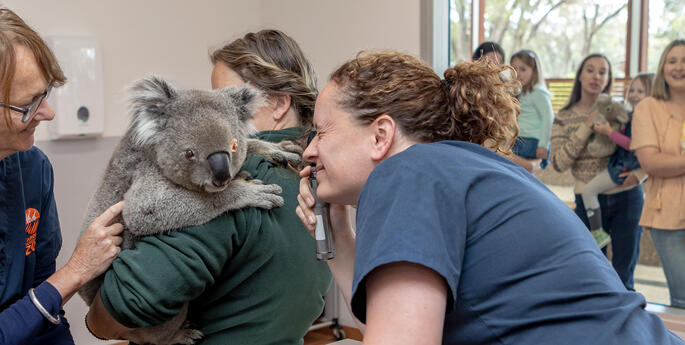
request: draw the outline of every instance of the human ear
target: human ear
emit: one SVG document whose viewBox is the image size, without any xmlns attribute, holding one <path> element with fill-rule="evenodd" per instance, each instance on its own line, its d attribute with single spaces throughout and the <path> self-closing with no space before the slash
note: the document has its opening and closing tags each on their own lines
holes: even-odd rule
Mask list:
<svg viewBox="0 0 685 345">
<path fill-rule="evenodd" d="M 382 114 L 378 117 L 377 117 L 371 125 L 373 131 L 374 139 L 371 158 L 374 160 L 379 161 L 383 160 L 387 155 L 393 145 L 396 135 L 397 124 L 393 118 L 386 114 Z"/>
<path fill-rule="evenodd" d="M 290 108 L 291 104 L 291 96 L 287 94 L 273 97 L 273 107 L 274 105 L 272 116 L 273 120 L 277 122 L 281 120 L 286 115 Z"/>
</svg>

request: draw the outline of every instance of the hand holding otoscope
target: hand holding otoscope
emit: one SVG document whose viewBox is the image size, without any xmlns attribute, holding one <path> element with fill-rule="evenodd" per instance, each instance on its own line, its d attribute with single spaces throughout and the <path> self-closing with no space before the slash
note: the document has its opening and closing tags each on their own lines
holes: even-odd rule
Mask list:
<svg viewBox="0 0 685 345">
<path fill-rule="evenodd" d="M 315 201 L 314 210 L 316 221 L 315 235 L 316 243 L 316 256 L 318 260 L 328 260 L 334 258 L 335 254 L 331 229 L 331 224 L 328 203 L 322 202 L 317 195 L 317 191 L 318 183 L 316 179 L 316 169 L 315 164 L 311 164 L 311 174 L 308 179 L 310 190 Z"/>
</svg>

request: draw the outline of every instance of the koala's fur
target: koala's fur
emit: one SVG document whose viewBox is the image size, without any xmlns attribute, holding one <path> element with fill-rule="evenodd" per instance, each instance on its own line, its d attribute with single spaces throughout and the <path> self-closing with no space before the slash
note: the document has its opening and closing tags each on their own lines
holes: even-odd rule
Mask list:
<svg viewBox="0 0 685 345">
<path fill-rule="evenodd" d="M 275 144 L 247 138 L 253 129 L 248 122 L 256 108 L 264 101 L 257 91 L 247 86 L 240 88 L 231 87 L 219 90 L 177 90 L 163 80 L 153 76 L 139 81 L 132 87 L 130 100 L 133 117 L 128 129 L 112 156 L 100 186 L 90 201 L 84 222 L 83 230 L 99 215 L 111 205 L 123 199 L 125 203 L 123 218 L 114 219 L 124 225 L 124 250 L 133 247 L 135 238 L 205 223 L 226 211 L 250 206 L 268 209 L 283 206 L 283 199 L 278 195 L 282 189 L 276 185 L 267 185 L 252 179 L 240 170 L 248 151 L 265 156 L 267 160 L 278 163 L 299 164 L 301 159 L 295 144 L 287 142 Z M 137 329 L 128 335 L 129 339 L 140 344 L 192 344 L 203 336 L 201 332 L 189 328 L 185 322 L 187 302 L 180 315 L 162 325 Z M 83 287 L 79 293 L 89 306 L 102 283 L 103 275 Z"/>
<path fill-rule="evenodd" d="M 598 123 L 608 122 L 614 130 L 622 130 L 625 125 L 629 120 L 626 109 L 622 104 L 613 102 L 610 96 L 605 94 L 600 94 L 590 112 L 599 111 L 593 122 Z M 588 140 L 586 148 L 589 154 L 595 157 L 606 157 L 612 154 L 616 149 L 616 144 L 605 135 L 597 133 L 593 133 Z"/>
</svg>

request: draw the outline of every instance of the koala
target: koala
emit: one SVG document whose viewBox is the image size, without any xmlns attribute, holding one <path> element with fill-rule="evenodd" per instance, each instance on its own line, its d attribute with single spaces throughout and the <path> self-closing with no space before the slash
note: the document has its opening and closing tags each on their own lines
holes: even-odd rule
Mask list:
<svg viewBox="0 0 685 345">
<path fill-rule="evenodd" d="M 590 112 L 599 111 L 595 119 L 595 123 L 599 123 L 608 122 L 613 129 L 617 130 L 621 130 L 629 120 L 626 109 L 622 104 L 613 102 L 610 96 L 605 94 L 600 94 Z M 587 150 L 589 154 L 595 157 L 605 157 L 610 155 L 615 151 L 616 147 L 615 143 L 610 140 L 606 135 L 593 133 L 588 140 L 587 145 Z"/>
<path fill-rule="evenodd" d="M 112 155 L 101 184 L 89 203 L 83 225 L 84 231 L 93 220 L 111 205 L 123 199 L 125 206 L 121 216 L 114 221 L 124 224 L 122 249 L 131 249 L 138 237 L 157 234 L 189 226 L 200 225 L 227 211 L 250 206 L 267 209 L 283 206 L 279 185 L 269 185 L 255 179 L 250 179 L 249 174 L 240 170 L 248 152 L 261 155 L 273 163 L 298 165 L 301 161 L 301 148 L 294 143 L 285 141 L 278 144 L 247 138 L 254 129 L 248 122 L 256 108 L 262 104 L 263 98 L 256 90 L 248 86 L 239 88 L 233 87 L 212 91 L 206 90 L 177 90 L 163 79 L 153 76 L 137 81 L 132 88 L 130 100 L 132 120 L 124 136 Z M 159 326 L 140 328 L 129 334 L 129 339 L 140 344 L 193 344 L 202 337 L 202 333 L 189 328 L 185 320 L 188 306 L 187 302 L 181 313 L 173 319 Z M 79 293 L 89 306 L 103 281 L 103 275 L 81 288 Z"/>
</svg>

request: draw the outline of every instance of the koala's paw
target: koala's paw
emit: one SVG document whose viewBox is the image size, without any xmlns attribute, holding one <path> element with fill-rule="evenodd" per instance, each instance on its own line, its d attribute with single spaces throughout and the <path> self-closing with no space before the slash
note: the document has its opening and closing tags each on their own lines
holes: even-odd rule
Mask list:
<svg viewBox="0 0 685 345">
<path fill-rule="evenodd" d="M 303 148 L 295 142 L 290 140 L 283 140 L 278 144 L 280 148 L 284 151 L 292 153 L 295 153 L 301 156 L 303 152 Z"/>
<path fill-rule="evenodd" d="M 283 206 L 285 200 L 279 195 L 282 191 L 282 188 L 275 184 L 265 184 L 260 180 L 254 179 L 249 181 L 251 184 L 252 193 L 246 198 L 249 198 L 248 203 L 251 206 L 266 209 L 270 209 Z"/>
<path fill-rule="evenodd" d="M 303 151 L 301 147 L 294 142 L 289 140 L 284 140 L 277 145 L 278 149 L 274 149 L 264 156 L 270 162 L 284 166 L 291 164 L 296 166 L 302 163 L 302 159 L 301 155 Z"/>
<path fill-rule="evenodd" d="M 186 321 L 183 325 L 181 329 L 180 329 L 174 334 L 173 343 L 178 344 L 191 345 L 196 344 L 197 341 L 203 338 L 204 334 L 200 331 L 195 329 L 190 328 L 190 323 Z"/>
</svg>

